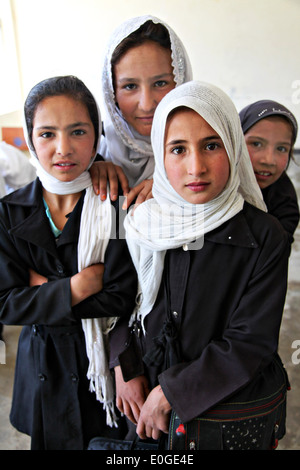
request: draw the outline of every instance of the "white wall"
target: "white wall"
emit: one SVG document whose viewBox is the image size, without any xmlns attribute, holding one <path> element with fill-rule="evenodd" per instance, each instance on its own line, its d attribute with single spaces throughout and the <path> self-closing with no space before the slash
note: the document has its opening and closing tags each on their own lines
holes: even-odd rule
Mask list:
<svg viewBox="0 0 300 470">
<path fill-rule="evenodd" d="M 144 14 L 152 14 L 167 22 L 181 38 L 189 54 L 194 69 L 194 78 L 211 82 L 223 88 L 232 98 L 239 110 L 245 105 L 258 99 L 266 98 L 280 101 L 294 112 L 300 125 L 300 64 L 299 57 L 300 35 L 300 0 L 113 0 L 11 0 L 16 28 L 16 38 L 19 60 L 23 97 L 36 82 L 51 75 L 72 73 L 82 78 L 100 100 L 100 72 L 103 49 L 108 37 L 115 27 L 128 18 Z"/>
</svg>

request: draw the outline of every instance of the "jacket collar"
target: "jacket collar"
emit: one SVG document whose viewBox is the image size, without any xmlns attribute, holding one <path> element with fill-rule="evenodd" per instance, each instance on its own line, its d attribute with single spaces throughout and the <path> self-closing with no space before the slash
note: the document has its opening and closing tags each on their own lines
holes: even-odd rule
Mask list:
<svg viewBox="0 0 300 470">
<path fill-rule="evenodd" d="M 256 248 L 259 246 L 248 224 L 243 209 L 231 219 L 226 222 L 216 229 L 210 232 L 205 235 L 205 239 L 212 242 L 217 243 L 238 246 L 252 248 Z M 245 202 L 245 205 L 249 204 Z"/>
<path fill-rule="evenodd" d="M 33 182 L 23 187 L 22 188 L 7 195 L 3 198 L 3 202 L 10 205 L 15 205 L 27 207 L 37 207 L 40 205 L 40 201 L 42 197 L 42 185 L 37 177 Z"/>
<path fill-rule="evenodd" d="M 56 245 L 45 211 L 43 203 L 42 186 L 37 178 L 34 182 L 17 191 L 6 196 L 3 202 L 9 205 L 14 205 L 28 207 L 28 215 L 11 227 L 10 232 L 11 234 L 28 242 L 39 246 L 54 256 L 57 256 L 57 246 L 69 243 L 77 243 L 79 231 L 81 207 L 82 207 L 83 197 L 82 197 L 72 213 Z M 68 223 L 71 218 L 76 220 L 75 224 Z M 39 230 L 34 230 L 34 227 L 39 227 Z"/>
</svg>

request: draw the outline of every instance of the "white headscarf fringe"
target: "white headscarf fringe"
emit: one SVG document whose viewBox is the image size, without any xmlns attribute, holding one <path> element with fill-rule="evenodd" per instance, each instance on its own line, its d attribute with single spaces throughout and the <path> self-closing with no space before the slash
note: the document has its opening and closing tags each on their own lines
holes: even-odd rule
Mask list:
<svg viewBox="0 0 300 470">
<path fill-rule="evenodd" d="M 85 336 L 87 353 L 89 360 L 89 367 L 87 372 L 87 376 L 90 381 L 90 390 L 96 393 L 96 398 L 102 403 L 106 412 L 107 424 L 110 426 L 116 425 L 117 420 L 114 408 L 114 383 L 108 365 L 107 359 L 108 349 L 107 334 L 115 325 L 117 318 L 100 318 L 82 319 L 82 325 Z M 112 207 L 109 197 L 104 201 L 94 194 L 93 187 L 89 186 L 86 190 L 85 199 L 81 216 L 80 233 L 78 243 L 78 270 L 79 272 L 86 267 L 99 262 L 104 262 L 105 252 L 111 235 L 112 219 Z"/>
</svg>

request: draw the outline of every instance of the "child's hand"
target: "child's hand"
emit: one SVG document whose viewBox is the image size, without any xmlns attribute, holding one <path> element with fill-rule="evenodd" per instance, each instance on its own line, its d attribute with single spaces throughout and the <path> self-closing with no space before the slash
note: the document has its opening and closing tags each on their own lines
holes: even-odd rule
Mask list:
<svg viewBox="0 0 300 470">
<path fill-rule="evenodd" d="M 112 201 L 117 200 L 118 194 L 118 187 L 119 181 L 122 188 L 124 196 L 128 194 L 129 189 L 127 177 L 120 166 L 115 165 L 111 162 L 103 161 L 93 163 L 90 169 L 90 174 L 95 194 L 100 195 L 101 200 L 105 200 L 107 196 L 107 185 L 109 182 L 110 190 L 110 197 Z"/>
<path fill-rule="evenodd" d="M 136 199 L 134 207 L 135 208 L 140 204 L 149 199 L 153 197 L 152 194 L 153 179 L 148 179 L 143 181 L 129 191 L 126 197 L 126 201 L 124 203 L 122 207 L 123 210 L 128 209 L 134 200 Z"/>
<path fill-rule="evenodd" d="M 115 370 L 116 391 L 116 404 L 121 413 L 125 414 L 127 418 L 135 424 L 137 424 L 140 415 L 140 411 L 146 399 L 149 392 L 148 386 L 148 382 L 145 376 L 140 376 L 133 379 L 127 382 L 124 382 L 121 367 L 117 366 L 114 370 Z"/>
<path fill-rule="evenodd" d="M 98 263 L 90 266 L 82 270 L 82 271 L 71 277 L 70 284 L 71 288 L 72 300 L 72 306 L 77 304 L 89 297 L 97 293 L 102 290 L 103 285 L 102 281 L 103 279 L 104 267 L 104 263 Z"/>
<path fill-rule="evenodd" d="M 31 269 L 29 269 L 29 285 L 30 287 L 39 286 L 43 284 L 48 282 L 48 279 L 45 277 L 39 274 L 38 273 Z"/>
<path fill-rule="evenodd" d="M 161 436 L 161 432 L 168 433 L 170 415 L 171 407 L 162 390 L 160 385 L 157 385 L 150 393 L 141 410 L 136 432 L 141 439 L 152 438 L 156 440 Z"/>
</svg>

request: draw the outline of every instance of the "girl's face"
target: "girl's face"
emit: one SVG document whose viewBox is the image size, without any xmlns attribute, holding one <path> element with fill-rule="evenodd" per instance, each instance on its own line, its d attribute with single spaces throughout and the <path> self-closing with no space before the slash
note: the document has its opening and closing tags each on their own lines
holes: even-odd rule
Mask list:
<svg viewBox="0 0 300 470">
<path fill-rule="evenodd" d="M 173 70 L 171 63 L 171 51 L 152 41 L 150 41 L 128 50 L 114 67 L 115 87 L 115 94 L 117 103 L 125 120 L 140 134 L 144 136 L 150 136 L 154 112 L 161 99 L 175 86 Z"/>
<path fill-rule="evenodd" d="M 261 189 L 265 188 L 277 181 L 287 166 L 292 145 L 292 130 L 290 124 L 283 118 L 275 116 L 262 119 L 251 127 L 245 134 L 246 143 L 250 156 L 257 181 Z"/>
<path fill-rule="evenodd" d="M 221 193 L 225 187 L 229 178 L 230 172 L 229 160 L 222 140 L 213 128 L 197 113 L 190 109 L 185 110 L 180 110 L 171 117 L 166 126 L 165 139 L 165 167 L 168 179 L 175 191 L 187 201 L 194 204 L 201 204 L 206 203 L 217 197 Z"/>
<path fill-rule="evenodd" d="M 37 156 L 41 164 L 46 171 L 57 179 L 65 182 L 74 180 L 86 169 L 95 153 L 94 142 L 95 144 L 95 133 L 93 125 L 86 106 L 82 103 L 67 96 L 63 95 L 46 98 L 40 102 L 36 109 L 34 117 L 32 139 Z"/>
</svg>

